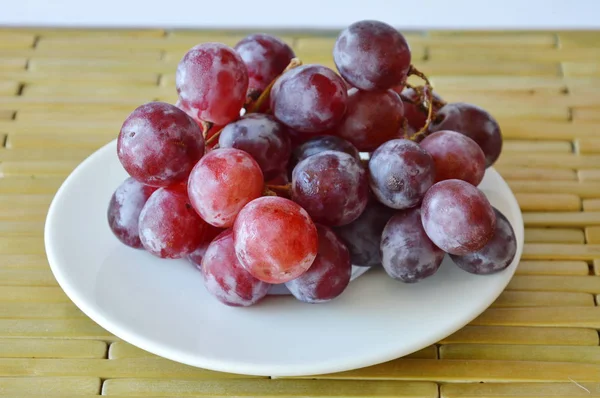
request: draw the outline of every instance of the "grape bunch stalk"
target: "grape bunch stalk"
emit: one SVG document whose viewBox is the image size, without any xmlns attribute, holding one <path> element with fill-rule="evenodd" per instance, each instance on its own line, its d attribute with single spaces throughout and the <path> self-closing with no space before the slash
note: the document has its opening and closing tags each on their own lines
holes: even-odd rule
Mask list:
<svg viewBox="0 0 600 398">
<path fill-rule="evenodd" d="M 319 64 L 302 64 L 291 47 L 275 36 L 264 34 L 249 35 L 232 48 L 220 43 L 201 43 L 187 51 L 176 69 L 177 104 L 151 102 L 140 106 L 125 120 L 118 137 L 117 156 L 130 177 L 117 188 L 108 206 L 108 226 L 123 244 L 165 259 L 187 258 L 199 271 L 199 279 L 217 300 L 229 306 L 250 306 L 264 300 L 272 284 L 285 284 L 296 299 L 310 304 L 332 301 L 349 288 L 353 266 L 382 267 L 390 277 L 404 283 L 416 283 L 435 275 L 447 254 L 463 271 L 481 275 L 500 272 L 510 266 L 517 250 L 514 230 L 504 215 L 477 188 L 502 151 L 502 136 L 498 123 L 486 110 L 469 103 L 446 103 L 424 74 L 412 65 L 410 48 L 402 33 L 382 21 L 361 20 L 341 31 L 331 51 L 337 71 Z M 406 83 L 410 75 L 422 79 L 424 85 L 416 86 Z"/>
</svg>

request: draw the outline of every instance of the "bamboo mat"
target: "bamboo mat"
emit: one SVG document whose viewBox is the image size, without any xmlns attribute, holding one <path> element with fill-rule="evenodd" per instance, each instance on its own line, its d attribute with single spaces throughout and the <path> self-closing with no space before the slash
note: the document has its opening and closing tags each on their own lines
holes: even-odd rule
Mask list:
<svg viewBox="0 0 600 398">
<path fill-rule="evenodd" d="M 407 33 L 416 66 L 431 76 L 435 87 L 447 101 L 469 101 L 487 108 L 500 122 L 505 139 L 504 151 L 496 166 L 513 189 L 524 212 L 526 241 L 523 258 L 514 278 L 499 299 L 470 325 L 439 343 L 407 357 L 364 369 L 303 379 L 247 378 L 188 367 L 146 353 L 115 338 L 84 316 L 65 296 L 50 272 L 43 248 L 43 222 L 53 194 L 70 171 L 86 156 L 116 137 L 124 117 L 140 103 L 151 100 L 175 101 L 174 76 L 176 63 L 188 48 L 201 41 L 220 41 L 233 46 L 244 32 L 41 30 L 0 30 L 0 145 L 0 213 L 0 395 L 81 397 L 102 394 L 112 396 L 308 396 L 399 397 L 489 397 L 600 396 L 600 221 L 600 32 L 451 32 Z M 335 33 L 286 32 L 281 34 L 306 64 L 316 62 L 332 66 L 330 53 Z"/>
</svg>

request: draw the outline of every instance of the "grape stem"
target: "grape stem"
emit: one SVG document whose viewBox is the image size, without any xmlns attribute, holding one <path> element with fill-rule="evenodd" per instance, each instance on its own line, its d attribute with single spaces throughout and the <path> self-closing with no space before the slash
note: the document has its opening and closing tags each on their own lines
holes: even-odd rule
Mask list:
<svg viewBox="0 0 600 398">
<path fill-rule="evenodd" d="M 277 193 L 272 190 L 267 187 L 269 186 L 265 186 L 263 190 L 263 196 L 278 196 Z"/>
<path fill-rule="evenodd" d="M 265 102 L 269 98 L 271 90 L 273 86 L 280 77 L 288 71 L 292 69 L 302 65 L 302 61 L 298 58 L 293 58 L 283 72 L 274 79 L 268 85 L 253 105 L 249 108 L 247 113 L 254 113 L 260 110 Z"/>
<path fill-rule="evenodd" d="M 285 185 L 273 185 L 269 184 L 265 185 L 265 191 L 270 191 L 275 193 L 275 195 L 276 195 L 278 191 L 289 196 L 291 195 L 291 187 L 292 185 L 293 184 L 289 183 Z"/>
<path fill-rule="evenodd" d="M 206 121 L 201 121 L 202 130 L 203 138 L 207 139 L 206 138 L 209 131 L 212 128 L 213 124 L 213 123 Z"/>
<path fill-rule="evenodd" d="M 427 108 L 427 118 L 425 123 L 423 127 L 417 132 L 410 137 L 410 140 L 415 141 L 420 136 L 424 135 L 427 131 L 432 119 L 433 107 L 433 88 L 429 80 L 426 75 L 411 65 L 408 72 L 408 75 L 415 75 L 424 80 L 425 84 L 423 91 L 425 95 L 424 101 Z"/>
<path fill-rule="evenodd" d="M 259 111 L 264 103 L 268 98 L 270 94 L 272 88 L 275 83 L 279 78 L 281 76 L 288 71 L 294 68 L 303 65 L 299 58 L 293 58 L 283 72 L 269 83 L 269 84 L 258 98 L 254 104 L 250 106 L 246 113 L 246 114 L 255 113 Z M 223 129 L 222 128 L 206 141 L 206 145 L 210 144 L 218 139 Z"/>
<path fill-rule="evenodd" d="M 215 141 L 218 140 L 221 133 L 224 128 L 223 126 L 219 131 L 218 131 L 212 136 L 207 140 L 206 139 L 205 145 L 207 146 L 211 144 Z"/>
</svg>

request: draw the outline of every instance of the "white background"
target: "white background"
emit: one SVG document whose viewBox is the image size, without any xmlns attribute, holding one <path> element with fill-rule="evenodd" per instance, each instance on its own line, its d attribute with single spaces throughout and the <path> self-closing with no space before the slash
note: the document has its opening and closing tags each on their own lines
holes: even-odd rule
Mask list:
<svg viewBox="0 0 600 398">
<path fill-rule="evenodd" d="M 225 28 L 261 27 L 284 28 L 339 28 L 361 19 L 378 19 L 403 29 L 444 28 L 471 29 L 479 28 L 496 29 L 575 29 L 600 28 L 600 0 L 386 0 L 347 0 L 343 1 L 307 0 L 140 0 L 0 0 L 0 25 L 59 26 L 82 27 L 86 26 L 107 27 L 154 27 Z"/>
</svg>

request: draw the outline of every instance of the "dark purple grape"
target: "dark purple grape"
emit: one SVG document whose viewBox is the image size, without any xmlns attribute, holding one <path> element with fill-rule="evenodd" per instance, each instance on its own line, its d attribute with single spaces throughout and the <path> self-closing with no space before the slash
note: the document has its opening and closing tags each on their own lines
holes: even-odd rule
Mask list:
<svg viewBox="0 0 600 398">
<path fill-rule="evenodd" d="M 339 296 L 346 288 L 349 284 L 351 276 L 352 267 L 348 250 L 342 242 L 330 228 L 316 224 L 319 242 L 317 256 L 308 270 L 298 277 L 285 283 L 286 286 L 295 298 L 303 302 L 312 303 L 321 303 L 329 301 Z"/>
<path fill-rule="evenodd" d="M 483 193 L 471 184 L 461 180 L 445 180 L 434 185 L 427 192 L 421 205 L 423 226 L 429 238 L 439 247 L 450 254 L 463 255 L 477 251 L 483 248 L 493 236 L 496 226 L 496 219 L 493 208 Z"/>
<path fill-rule="evenodd" d="M 483 275 L 495 273 L 506 269 L 512 262 L 516 254 L 517 246 L 515 234 L 513 228 L 508 220 L 501 212 L 494 208 L 496 219 L 496 226 L 494 234 L 490 241 L 482 248 L 478 251 L 461 256 L 450 255 L 455 264 L 465 271 L 475 274 Z"/>
<path fill-rule="evenodd" d="M 296 163 L 301 161 L 308 157 L 327 150 L 331 150 L 344 152 L 352 156 L 359 161 L 361 160 L 359 151 L 349 142 L 341 138 L 334 136 L 328 135 L 326 136 L 319 136 L 309 140 L 298 146 L 293 152 L 293 156 Z"/>
<path fill-rule="evenodd" d="M 292 175 L 292 199 L 306 210 L 314 221 L 329 226 L 338 226 L 347 224 L 357 219 L 366 207 L 368 199 L 368 185 L 366 173 L 360 162 L 347 153 L 336 151 L 325 151 L 304 159 L 294 169 Z"/>
<path fill-rule="evenodd" d="M 251 97 L 257 97 L 278 75 L 282 73 L 295 55 L 292 49 L 280 39 L 271 35 L 265 34 L 253 34 L 246 37 L 236 44 L 235 49 L 241 57 L 247 67 L 249 80 L 248 93 Z"/>
<path fill-rule="evenodd" d="M 394 213 L 394 210 L 387 207 L 372 198 L 363 212 L 356 220 L 351 223 L 334 229 L 339 238 L 344 242 L 350 253 L 352 264 L 358 266 L 376 266 L 381 264 L 381 256 L 380 252 L 381 234 L 386 224 Z"/>
<path fill-rule="evenodd" d="M 293 69 L 282 75 L 274 85 L 270 96 L 271 106 L 275 118 L 291 128 L 303 133 L 313 133 L 322 132 L 337 126 L 342 119 L 346 111 L 347 94 L 345 84 L 337 74 L 329 68 L 319 65 L 305 65 Z"/>
<path fill-rule="evenodd" d="M 411 54 L 408 44 L 402 34 L 391 26 L 382 22 L 366 20 L 354 23 L 341 32 L 334 46 L 333 55 L 336 66 L 342 77 L 354 87 L 364 90 L 385 90 L 405 83 L 411 62 Z"/>
<path fill-rule="evenodd" d="M 143 248 L 142 244 L 139 237 L 139 228 L 138 224 L 140 212 L 148 199 L 157 188 L 145 185 L 130 177 L 123 182 L 116 190 L 110 200 L 107 215 L 109 226 L 116 237 L 123 243 L 128 246 L 135 248 Z"/>
<path fill-rule="evenodd" d="M 485 154 L 486 162 L 486 167 L 490 166 L 499 158 L 502 148 L 502 137 L 500 128 L 497 122 L 488 112 L 481 108 L 471 104 L 463 103 L 450 103 L 443 106 L 437 113 L 429 128 L 430 133 L 443 130 L 450 130 L 458 132 L 467 136 L 475 141 L 481 148 Z"/>
<path fill-rule="evenodd" d="M 381 241 L 382 265 L 386 272 L 393 278 L 408 283 L 415 283 L 432 275 L 438 270 L 445 255 L 444 251 L 438 247 L 429 239 L 422 226 L 421 211 L 418 207 L 396 213 L 388 222 L 383 231 Z"/>
<path fill-rule="evenodd" d="M 237 121 L 229 124 L 224 127 L 219 137 L 219 146 L 222 148 L 234 148 L 242 150 L 250 154 L 258 163 L 266 179 L 270 179 L 286 168 L 291 152 L 291 143 L 287 128 L 272 117 L 264 114 L 250 114 Z"/>
<path fill-rule="evenodd" d="M 403 104 L 398 94 L 391 90 L 369 92 L 355 89 L 348 90 L 348 106 L 346 114 L 336 131 L 337 135 L 349 141 L 361 151 L 371 152 L 384 143 L 390 140 L 403 137 Z"/>
<path fill-rule="evenodd" d="M 483 152 L 476 142 L 464 135 L 453 131 L 439 131 L 426 137 L 420 144 L 433 158 L 435 166 L 435 178 L 436 182 L 451 179 L 460 179 L 476 186 L 482 181 L 485 173 L 485 156 Z"/>
<path fill-rule="evenodd" d="M 418 205 L 426 192 L 433 184 L 435 176 L 434 163 L 430 154 L 414 142 L 404 139 L 395 139 L 387 142 L 379 147 L 372 155 L 369 161 L 369 173 L 371 189 L 379 201 L 389 207 L 396 209 L 405 209 Z"/>
</svg>

